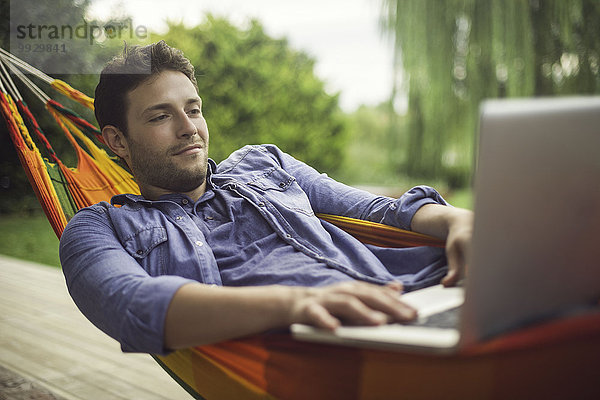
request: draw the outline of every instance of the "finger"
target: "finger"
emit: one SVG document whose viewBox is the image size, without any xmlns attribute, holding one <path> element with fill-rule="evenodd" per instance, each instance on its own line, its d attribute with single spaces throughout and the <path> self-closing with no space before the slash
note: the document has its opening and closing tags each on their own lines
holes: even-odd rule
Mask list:
<svg viewBox="0 0 600 400">
<path fill-rule="evenodd" d="M 356 297 L 349 295 L 335 295 L 328 298 L 323 304 L 329 313 L 343 320 L 343 323 L 355 325 L 380 325 L 386 323 L 388 319 L 387 315 L 377 310 L 372 309 Z"/>
<path fill-rule="evenodd" d="M 383 285 L 379 285 L 358 281 L 354 282 L 346 282 L 342 284 L 331 286 L 334 292 L 343 294 L 360 296 L 365 295 L 369 295 L 376 296 L 380 293 L 386 293 L 396 299 L 403 289 L 403 284 L 399 281 L 391 281 Z"/>
<path fill-rule="evenodd" d="M 307 313 L 308 323 L 317 327 L 329 330 L 334 330 L 341 325 L 340 320 L 336 318 L 332 315 L 322 306 L 316 303 L 315 303 L 307 308 Z"/>
<path fill-rule="evenodd" d="M 386 322 L 397 321 L 408 321 L 416 318 L 416 310 L 401 301 L 398 291 L 392 289 L 398 285 L 392 285 L 392 287 L 372 285 L 361 282 L 361 285 L 355 285 L 352 292 L 345 292 L 344 294 L 355 298 L 361 302 L 366 308 L 383 313 L 386 317 Z"/>
<path fill-rule="evenodd" d="M 456 247 L 454 247 L 447 250 L 448 272 L 446 276 L 442 280 L 442 284 L 447 287 L 456 285 L 459 280 L 460 280 L 465 269 L 465 260 L 463 256 L 463 252 L 458 250 Z"/>
<path fill-rule="evenodd" d="M 459 267 L 458 265 L 459 261 L 454 251 L 448 251 L 447 254 L 448 268 L 448 272 L 441 282 L 445 287 L 451 286 L 455 285 L 459 278 L 458 273 Z"/>
<path fill-rule="evenodd" d="M 397 293 L 401 293 L 403 289 L 403 283 L 399 281 L 391 281 L 386 284 L 385 287 Z"/>
<path fill-rule="evenodd" d="M 388 316 L 388 322 L 395 321 L 409 321 L 415 319 L 417 314 L 415 309 L 401 301 L 401 299 L 398 293 L 386 293 L 386 296 L 366 296 L 360 299 L 369 307 L 379 311 Z"/>
<path fill-rule="evenodd" d="M 449 270 L 445 277 L 443 278 L 441 282 L 443 286 L 448 287 L 454 286 L 458 281 L 458 275 L 455 270 Z"/>
</svg>

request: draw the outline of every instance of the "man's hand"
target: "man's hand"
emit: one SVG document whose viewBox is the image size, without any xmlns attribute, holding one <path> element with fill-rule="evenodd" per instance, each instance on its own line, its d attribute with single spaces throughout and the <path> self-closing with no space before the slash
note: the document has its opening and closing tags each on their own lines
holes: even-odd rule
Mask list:
<svg viewBox="0 0 600 400">
<path fill-rule="evenodd" d="M 471 242 L 473 226 L 473 213 L 469 210 L 434 204 L 427 204 L 419 209 L 412 218 L 411 227 L 413 231 L 434 236 L 438 238 L 446 240 L 446 254 L 449 270 L 447 275 L 443 278 L 442 283 L 445 286 L 453 286 L 463 277 L 466 272 L 466 258 L 469 252 Z"/>
<path fill-rule="evenodd" d="M 293 303 L 290 313 L 290 323 L 303 323 L 326 329 L 333 330 L 342 324 L 359 325 L 378 325 L 395 321 L 408 321 L 416 318 L 416 310 L 401 302 L 400 297 L 402 286 L 398 281 L 384 286 L 378 286 L 362 282 L 355 281 L 319 288 L 305 288 Z"/>
<path fill-rule="evenodd" d="M 473 213 L 467 210 L 459 209 L 454 209 L 451 218 L 446 239 L 446 254 L 449 271 L 442 281 L 443 286 L 454 286 L 465 275 L 467 268 L 467 257 L 471 243 L 473 228 Z"/>
<path fill-rule="evenodd" d="M 186 284 L 175 293 L 168 309 L 165 324 L 165 348 L 172 349 L 201 345 L 257 333 L 276 328 L 283 328 L 297 322 L 332 330 L 341 324 L 376 325 L 397 321 L 408 321 L 416 318 L 416 311 L 401 301 L 400 294 L 403 285 L 396 282 L 381 286 L 355 281 L 317 288 L 293 287 L 280 285 L 256 287 L 212 287 L 197 283 Z M 473 216 L 470 211 L 434 204 L 429 204 L 420 208 L 414 216 L 411 225 L 412 230 L 447 240 L 446 250 L 450 270 L 442 283 L 447 286 L 456 284 L 466 268 L 466 257 L 471 240 Z"/>
<path fill-rule="evenodd" d="M 401 283 L 394 282 L 384 286 L 380 286 L 359 282 L 347 282 L 330 286 L 314 288 L 275 285 L 271 286 L 243 287 L 213 287 L 197 283 L 186 284 L 175 293 L 168 310 L 165 323 L 165 348 L 173 349 L 202 345 L 258 333 L 271 329 L 286 328 L 293 323 L 303 323 L 327 329 L 334 329 L 341 324 L 379 325 L 390 321 L 406 321 L 416 318 L 416 311 L 400 301 Z"/>
</svg>

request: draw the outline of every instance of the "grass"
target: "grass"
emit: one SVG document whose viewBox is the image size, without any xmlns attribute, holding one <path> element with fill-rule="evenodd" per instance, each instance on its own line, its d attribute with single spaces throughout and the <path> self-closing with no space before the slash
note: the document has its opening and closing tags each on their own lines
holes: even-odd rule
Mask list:
<svg viewBox="0 0 600 400">
<path fill-rule="evenodd" d="M 60 267 L 58 252 L 58 246 L 59 242 L 46 217 L 43 213 L 37 213 L 33 215 L 0 215 L 0 254 L 56 267 Z"/>
<path fill-rule="evenodd" d="M 473 210 L 473 194 L 472 189 L 464 188 L 466 189 L 460 189 L 449 192 L 451 193 L 446 194 L 445 198 L 447 202 L 456 207 L 464 208 L 468 209 Z"/>
</svg>

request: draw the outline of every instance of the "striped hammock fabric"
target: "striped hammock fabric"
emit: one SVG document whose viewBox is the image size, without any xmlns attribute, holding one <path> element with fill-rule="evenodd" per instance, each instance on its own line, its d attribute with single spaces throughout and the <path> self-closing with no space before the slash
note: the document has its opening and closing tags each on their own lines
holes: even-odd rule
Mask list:
<svg viewBox="0 0 600 400">
<path fill-rule="evenodd" d="M 221 343 L 176 351 L 166 356 L 153 356 L 157 363 L 195 398 L 214 399 L 306 399 L 481 398 L 570 398 L 573 393 L 591 394 L 591 398 L 600 398 L 600 321 L 600 317 L 577 317 L 554 322 L 496 339 L 453 355 L 439 356 L 400 352 L 393 352 L 300 342 L 293 339 L 288 332 L 273 332 Z M 61 161 L 12 82 L 6 66 L 1 63 L 0 106 L 11 138 L 27 176 L 56 234 L 60 236 L 67 222 L 78 209 L 110 198 L 119 193 L 140 193 L 137 185 L 130 174 L 93 141 L 101 139 L 98 129 L 72 111 L 48 97 L 18 70 L 23 68 L 46 82 L 50 87 L 88 108 L 93 109 L 93 100 L 60 80 L 55 80 L 16 59 L 2 49 L 1 60 L 40 98 L 77 153 L 77 166 L 69 167 Z M 391 247 L 424 246 L 444 246 L 443 242 L 434 238 L 371 222 L 330 215 L 319 215 L 323 220 L 338 226 L 366 243 Z M 570 382 L 558 387 L 551 382 Z"/>
</svg>

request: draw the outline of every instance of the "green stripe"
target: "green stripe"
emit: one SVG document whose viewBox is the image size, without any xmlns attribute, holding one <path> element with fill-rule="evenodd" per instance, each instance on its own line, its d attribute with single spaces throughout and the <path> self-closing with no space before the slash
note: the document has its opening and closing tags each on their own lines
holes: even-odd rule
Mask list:
<svg viewBox="0 0 600 400">
<path fill-rule="evenodd" d="M 45 158 L 44 162 L 54 188 L 55 188 L 60 205 L 67 219 L 70 220 L 78 210 L 71 194 L 68 188 L 68 184 L 64 175 L 57 164 L 52 164 Z"/>
</svg>

